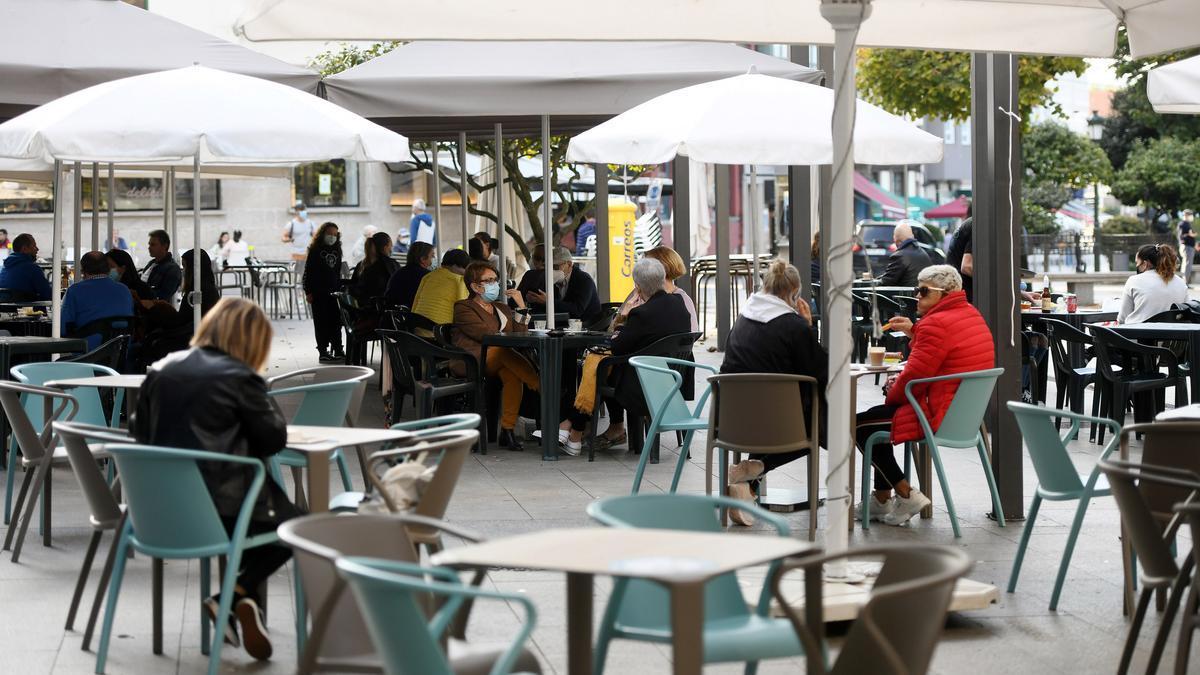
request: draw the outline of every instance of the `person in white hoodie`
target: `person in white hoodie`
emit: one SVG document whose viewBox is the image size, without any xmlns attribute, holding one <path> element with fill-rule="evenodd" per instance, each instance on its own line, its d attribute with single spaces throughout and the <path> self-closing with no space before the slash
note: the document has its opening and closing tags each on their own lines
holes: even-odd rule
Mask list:
<svg viewBox="0 0 1200 675">
<path fill-rule="evenodd" d="M 810 306 L 802 293 L 799 273 L 794 266 L 780 259 L 770 262 L 763 279 L 763 290 L 753 294 L 743 306 L 728 338 L 721 373 L 779 373 L 812 376 L 817 380 L 821 416 L 826 412 L 824 393 L 828 378 L 828 354 L 821 345 L 816 330 L 812 327 Z M 804 456 L 807 450 L 782 454 L 754 455 L 732 467 L 729 474 L 729 495 L 752 502 L 755 496 L 749 483 L 758 479 L 766 472 Z M 749 524 L 741 512 L 731 511 L 731 518 L 738 524 Z M 819 427 L 822 437 L 827 427 L 822 419 Z M 807 414 L 811 409 L 807 399 L 803 410 Z M 805 420 L 811 430 L 813 420 Z"/>
<path fill-rule="evenodd" d="M 356 239 L 351 247 L 349 265 L 352 269 L 360 263 L 365 257 L 365 249 L 366 241 L 379 231 L 374 225 L 367 225 L 363 228 L 361 236 Z"/>
</svg>

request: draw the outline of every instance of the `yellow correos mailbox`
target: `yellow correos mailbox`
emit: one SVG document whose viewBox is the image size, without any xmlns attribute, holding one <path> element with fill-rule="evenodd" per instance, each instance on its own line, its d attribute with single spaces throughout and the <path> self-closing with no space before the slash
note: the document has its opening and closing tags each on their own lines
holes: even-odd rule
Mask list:
<svg viewBox="0 0 1200 675">
<path fill-rule="evenodd" d="M 608 302 L 622 302 L 634 288 L 632 270 L 636 261 L 635 242 L 636 208 L 634 204 L 621 198 L 610 200 L 608 205 L 609 259 L 609 295 Z"/>
</svg>

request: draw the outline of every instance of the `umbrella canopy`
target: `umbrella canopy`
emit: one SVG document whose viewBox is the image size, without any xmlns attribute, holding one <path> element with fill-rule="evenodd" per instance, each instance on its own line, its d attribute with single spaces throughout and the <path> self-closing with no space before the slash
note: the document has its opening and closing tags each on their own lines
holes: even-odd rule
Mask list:
<svg viewBox="0 0 1200 675">
<path fill-rule="evenodd" d="M 251 0 L 234 28 L 250 40 L 336 39 L 341 40 L 408 39 L 541 40 L 560 39 L 567 24 L 572 38 L 582 40 L 702 40 L 751 43 L 833 44 L 835 34 L 820 12 L 821 0 L 782 2 L 778 0 L 615 0 L 566 8 L 556 0 L 442 0 L 424 3 L 392 3 L 375 0 Z M 1119 24 L 1127 27 L 1132 55 L 1137 57 L 1189 47 L 1196 43 L 1195 25 L 1200 24 L 1200 3 L 1190 0 L 879 0 L 873 3 L 873 17 L 857 32 L 857 44 L 865 46 L 1084 56 L 1113 56 Z"/>
<path fill-rule="evenodd" d="M 925 218 L 936 219 L 943 219 L 966 218 L 970 202 L 966 197 L 962 196 L 924 212 Z"/>
<path fill-rule="evenodd" d="M 1147 87 L 1148 97 L 1155 111 L 1161 113 L 1200 114 L 1200 55 L 1159 67 L 1150 71 Z"/>
<path fill-rule="evenodd" d="M 746 74 L 676 90 L 652 99 L 572 139 L 567 154 L 568 161 L 625 164 L 661 164 L 681 155 L 705 163 L 732 164 L 820 165 L 832 162 L 833 148 L 830 126 L 834 100 L 833 90 L 820 86 L 758 74 Z M 855 162 L 876 165 L 935 163 L 942 160 L 942 140 L 916 127 L 912 123 L 859 100 L 855 130 Z"/>
<path fill-rule="evenodd" d="M 732 44 L 673 42 L 491 42 L 435 41 L 411 43 L 324 80 L 328 100 L 412 137 L 446 138 L 461 132 L 491 135 L 495 122 L 503 122 L 506 134 L 537 134 L 541 115 L 551 115 L 555 133 L 580 132 L 655 96 L 685 86 L 739 74 L 754 68 L 757 72 L 805 82 L 820 82 L 823 73 Z"/>
<path fill-rule="evenodd" d="M 290 179 L 293 172 L 293 165 L 206 165 L 201 174 L 201 179 L 246 178 L 265 178 Z M 50 182 L 53 178 L 54 164 L 40 159 L 14 159 L 0 158 L 0 180 L 7 180 L 41 182 Z M 190 172 L 192 167 L 190 161 L 186 166 L 181 164 L 124 164 L 114 172 L 115 177 L 124 178 L 156 178 L 162 176 L 163 171 L 171 168 Z M 107 163 L 101 169 L 107 172 Z"/>
<path fill-rule="evenodd" d="M 127 4 L 110 0 L 0 0 L 0 83 L 0 117 L 8 117 L 95 84 L 129 76 L 184 67 L 195 63 L 274 81 L 315 94 L 320 75 Z"/>
<path fill-rule="evenodd" d="M 198 156 L 201 163 L 297 163 L 337 158 L 364 161 L 399 161 L 408 157 L 407 139 L 313 95 L 261 79 L 199 66 L 193 66 L 103 83 L 50 102 L 0 125 L 0 157 L 91 162 L 182 162 Z"/>
</svg>

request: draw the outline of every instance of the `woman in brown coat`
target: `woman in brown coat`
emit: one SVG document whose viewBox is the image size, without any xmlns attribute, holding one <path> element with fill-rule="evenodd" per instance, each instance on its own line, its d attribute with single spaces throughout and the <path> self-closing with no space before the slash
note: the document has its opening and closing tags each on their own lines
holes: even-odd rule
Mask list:
<svg viewBox="0 0 1200 675">
<path fill-rule="evenodd" d="M 477 261 L 467 266 L 462 277 L 469 293 L 468 298 L 454 304 L 453 341 L 456 346 L 475 355 L 479 360 L 482 350 L 481 341 L 484 335 L 500 332 L 525 332 L 528 315 L 522 312 L 516 315 L 500 298 L 502 294 L 496 269 L 489 262 Z M 502 384 L 502 401 L 500 445 L 514 451 L 523 449 L 514 432 L 525 387 L 537 391 L 539 387 L 538 375 L 532 365 L 518 353 L 508 348 L 492 347 L 487 350 L 487 361 L 481 365 L 486 375 L 500 377 Z M 524 310 L 524 300 L 517 290 L 508 290 L 503 294 L 511 298 L 520 310 Z"/>
</svg>

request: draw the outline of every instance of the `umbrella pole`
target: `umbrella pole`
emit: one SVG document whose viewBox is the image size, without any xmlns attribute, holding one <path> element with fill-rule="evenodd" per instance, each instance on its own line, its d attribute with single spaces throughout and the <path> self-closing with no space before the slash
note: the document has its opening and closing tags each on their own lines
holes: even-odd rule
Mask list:
<svg viewBox="0 0 1200 675">
<path fill-rule="evenodd" d="M 114 242 L 115 234 L 114 222 L 115 220 L 115 179 L 114 164 L 108 163 L 107 188 L 107 243 L 105 250 L 117 247 Z"/>
<path fill-rule="evenodd" d="M 100 227 L 99 218 L 100 214 L 99 199 L 100 192 L 99 179 L 99 162 L 93 162 L 92 167 L 92 221 L 91 244 L 91 250 L 99 250 L 99 235 Z"/>
<path fill-rule="evenodd" d="M 827 553 L 839 553 L 848 547 L 848 516 L 850 501 L 849 453 L 854 451 L 851 424 L 849 368 L 852 359 L 851 314 L 853 194 L 853 135 L 856 106 L 855 61 L 855 45 L 859 25 L 870 13 L 869 0 L 853 3 L 826 1 L 821 6 L 822 15 L 835 30 L 834 57 L 834 86 L 835 98 L 832 116 L 833 159 L 831 213 L 833 236 L 829 242 L 828 305 L 823 326 L 829 333 L 829 371 L 832 375 L 827 387 L 829 460 L 830 465 L 827 483 L 827 503 L 829 507 L 825 544 Z M 844 560 L 827 567 L 827 576 L 838 577 L 846 575 Z"/>
<path fill-rule="evenodd" d="M 57 159 L 54 163 L 53 190 L 52 258 L 51 277 L 52 292 L 51 301 L 52 337 L 61 337 L 61 328 L 60 319 L 61 315 L 62 275 L 61 271 L 63 255 L 62 237 L 63 217 L 63 198 L 62 162 Z"/>
<path fill-rule="evenodd" d="M 749 203 L 750 201 L 749 225 L 750 235 L 749 239 L 750 245 L 750 288 L 752 292 L 757 292 L 759 284 L 758 248 L 758 233 L 759 228 L 758 217 L 758 182 L 756 165 L 751 165 L 750 170 Z"/>
<path fill-rule="evenodd" d="M 543 115 L 541 119 L 541 135 L 543 174 L 543 213 L 542 222 L 544 239 L 546 304 L 547 328 L 552 329 L 556 328 L 555 317 L 555 300 L 553 272 L 554 268 L 552 240 L 553 236 L 552 227 L 552 215 L 551 194 L 553 190 L 553 177 L 551 172 L 550 143 L 550 115 Z"/>
<path fill-rule="evenodd" d="M 73 277 L 72 284 L 80 278 L 80 270 L 77 263 L 82 245 L 82 163 L 76 161 L 73 166 L 74 208 L 73 237 Z"/>
<path fill-rule="evenodd" d="M 167 212 L 167 221 L 164 228 L 169 232 L 169 236 L 173 242 L 177 242 L 176 245 L 177 252 L 180 248 L 179 243 L 177 226 L 177 196 L 176 192 L 177 188 L 176 171 L 173 167 L 168 173 L 168 184 L 167 188 L 169 197 L 169 208 Z M 195 184 L 192 191 L 195 192 Z"/>
<path fill-rule="evenodd" d="M 507 288 L 507 275 L 505 261 L 505 236 L 504 171 L 502 161 L 503 139 L 502 123 L 495 123 L 494 128 L 494 170 L 496 195 L 497 237 L 499 244 L 498 254 L 500 263 L 497 271 L 502 291 Z M 467 242 L 463 241 L 465 247 Z"/>
<path fill-rule="evenodd" d="M 434 216 L 435 218 L 435 248 L 441 246 L 444 240 L 443 236 L 442 213 L 439 154 L 439 143 L 435 140 L 432 145 L 433 189 Z"/>
<path fill-rule="evenodd" d="M 198 151 L 193 160 L 193 188 L 192 192 L 193 208 L 193 259 L 192 268 L 193 276 L 192 291 L 189 298 L 193 308 L 194 331 L 198 331 L 201 322 L 202 306 L 202 285 L 201 230 L 201 192 L 200 169 L 200 156 Z M 174 201 L 172 198 L 172 223 L 174 226 L 175 216 Z M 174 186 L 174 172 L 172 168 L 172 189 Z"/>
<path fill-rule="evenodd" d="M 468 172 L 466 167 L 467 159 L 467 132 L 460 132 L 458 144 L 460 191 L 462 222 L 462 248 L 466 251 L 469 238 L 469 201 Z"/>
</svg>

